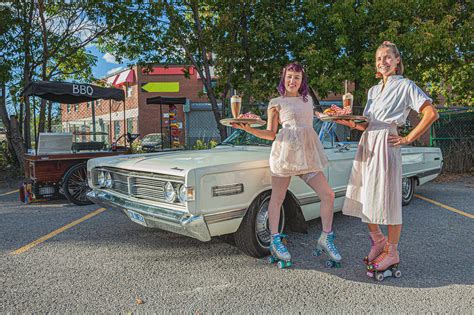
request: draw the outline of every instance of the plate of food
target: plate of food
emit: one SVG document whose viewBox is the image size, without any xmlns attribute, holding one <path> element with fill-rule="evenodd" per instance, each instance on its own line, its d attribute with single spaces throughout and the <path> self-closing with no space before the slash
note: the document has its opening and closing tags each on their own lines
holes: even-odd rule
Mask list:
<svg viewBox="0 0 474 315">
<path fill-rule="evenodd" d="M 352 120 L 356 122 L 363 122 L 368 121 L 368 118 L 364 116 L 356 115 L 352 115 L 352 112 L 351 107 L 347 107 L 341 108 L 339 106 L 335 105 L 331 105 L 331 107 L 323 111 L 323 113 L 317 112 L 316 113 L 316 117 L 323 121 L 344 120 Z"/>
<path fill-rule="evenodd" d="M 323 114 L 318 117 L 321 121 L 325 121 L 344 120 L 352 120 L 356 122 L 367 122 L 368 120 L 368 118 L 364 116 L 356 115 L 332 115 L 334 116 L 326 115 Z"/>
<path fill-rule="evenodd" d="M 260 118 L 261 117 L 257 115 L 249 112 L 245 114 L 241 114 L 236 118 L 231 118 L 221 119 L 220 122 L 223 125 L 232 127 L 232 123 L 239 123 L 250 124 L 251 127 L 258 127 L 262 126 L 266 124 L 266 122 Z"/>
</svg>

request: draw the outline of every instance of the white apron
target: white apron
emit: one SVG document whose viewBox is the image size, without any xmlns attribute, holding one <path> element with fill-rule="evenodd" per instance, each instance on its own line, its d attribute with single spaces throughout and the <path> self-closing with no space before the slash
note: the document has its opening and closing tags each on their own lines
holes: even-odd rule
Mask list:
<svg viewBox="0 0 474 315">
<path fill-rule="evenodd" d="M 397 225 L 402 224 L 402 169 L 401 146 L 391 147 L 388 143 L 388 134 L 398 135 L 396 123 L 390 124 L 374 120 L 369 123 L 368 127 L 362 135 L 354 161 L 343 208 L 344 214 L 361 218 L 363 222 L 367 223 L 387 225 Z"/>
</svg>

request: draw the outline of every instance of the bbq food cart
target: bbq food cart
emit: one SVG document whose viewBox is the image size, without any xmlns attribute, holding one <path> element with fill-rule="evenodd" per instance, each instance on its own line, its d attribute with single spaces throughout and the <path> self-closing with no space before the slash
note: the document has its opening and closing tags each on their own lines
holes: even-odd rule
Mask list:
<svg viewBox="0 0 474 315">
<path fill-rule="evenodd" d="M 35 201 L 59 198 L 63 195 L 71 202 L 78 205 L 92 204 L 85 195 L 89 189 L 87 181 L 86 162 L 92 158 L 131 153 L 128 145 L 139 136 L 127 133 L 125 129 L 123 146 L 117 146 L 118 139 L 110 140 L 112 150 L 102 141 L 95 141 L 97 136 L 107 136 L 106 132 L 77 131 L 61 133 L 40 133 L 36 140 L 36 149 L 28 152 L 25 156 L 24 164 L 25 174 L 25 180 L 20 188 L 20 200 L 27 203 Z M 23 92 L 23 96 L 36 96 L 46 100 L 63 104 L 75 104 L 100 100 L 119 101 L 123 102 L 124 112 L 124 124 L 125 128 L 125 96 L 123 90 L 115 88 L 107 88 L 86 84 L 40 81 L 29 83 Z M 77 142 L 78 137 L 88 140 L 85 142 Z"/>
</svg>

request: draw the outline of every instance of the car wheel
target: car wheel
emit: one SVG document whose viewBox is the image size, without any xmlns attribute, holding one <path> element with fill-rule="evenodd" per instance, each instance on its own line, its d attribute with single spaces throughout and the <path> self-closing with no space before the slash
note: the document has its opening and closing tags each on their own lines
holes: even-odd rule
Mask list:
<svg viewBox="0 0 474 315">
<path fill-rule="evenodd" d="M 415 183 L 414 178 L 410 177 L 404 177 L 402 180 L 402 205 L 405 206 L 409 204 L 413 198 L 414 194 L 414 189 Z"/>
<path fill-rule="evenodd" d="M 268 221 L 268 207 L 271 195 L 271 191 L 267 191 L 258 196 L 252 203 L 247 210 L 247 212 L 242 221 L 239 228 L 234 236 L 237 247 L 247 254 L 253 257 L 262 257 L 269 254 L 270 238 L 270 233 Z M 279 226 L 279 232 L 282 233 L 284 228 L 285 216 L 284 208 L 282 205 Z"/>
<path fill-rule="evenodd" d="M 62 181 L 62 190 L 67 199 L 71 202 L 77 205 L 88 205 L 93 203 L 87 198 L 86 193 L 91 190 L 88 185 L 87 178 L 87 170 L 86 163 L 80 163 L 71 167 L 65 174 Z"/>
</svg>

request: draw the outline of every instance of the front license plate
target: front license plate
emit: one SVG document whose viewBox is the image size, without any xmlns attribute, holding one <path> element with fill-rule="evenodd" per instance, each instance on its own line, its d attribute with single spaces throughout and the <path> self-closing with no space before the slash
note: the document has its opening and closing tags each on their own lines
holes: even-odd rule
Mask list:
<svg viewBox="0 0 474 315">
<path fill-rule="evenodd" d="M 136 212 L 131 210 L 127 210 L 128 212 L 128 214 L 131 220 L 142 225 L 146 226 L 146 223 L 144 217 L 140 214 Z"/>
</svg>

